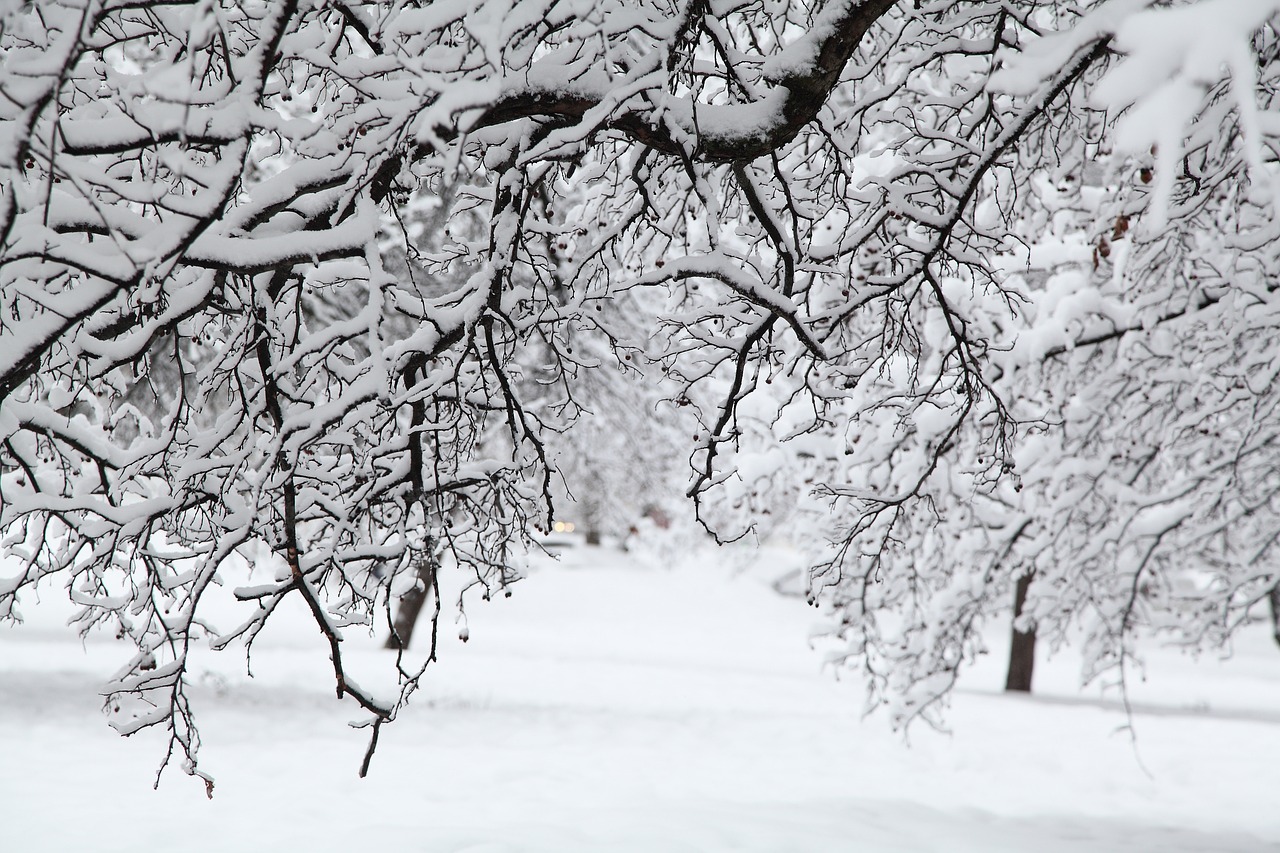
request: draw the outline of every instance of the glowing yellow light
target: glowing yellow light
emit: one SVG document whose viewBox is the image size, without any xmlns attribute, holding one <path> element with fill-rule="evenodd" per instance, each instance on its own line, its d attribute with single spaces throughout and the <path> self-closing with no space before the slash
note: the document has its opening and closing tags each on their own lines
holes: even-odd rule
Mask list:
<svg viewBox="0 0 1280 853">
<path fill-rule="evenodd" d="M 558 521 L 554 523 L 553 528 L 555 532 L 564 532 L 565 528 L 565 524 Z"/>
</svg>

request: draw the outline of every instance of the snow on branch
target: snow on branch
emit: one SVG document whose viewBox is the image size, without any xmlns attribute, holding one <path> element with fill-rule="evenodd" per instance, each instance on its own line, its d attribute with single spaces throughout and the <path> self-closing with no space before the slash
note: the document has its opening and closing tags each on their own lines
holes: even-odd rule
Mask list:
<svg viewBox="0 0 1280 853">
<path fill-rule="evenodd" d="M 900 721 L 936 720 L 960 668 L 981 650 L 982 622 L 1007 612 L 1019 587 L 1019 620 L 1061 640 L 1083 625 L 1091 674 L 1125 673 L 1139 631 L 1161 631 L 1191 646 L 1223 641 L 1275 583 L 1275 289 L 1280 241 L 1272 191 L 1280 67 L 1275 4 L 1223 0 L 1168 4 L 831 0 L 824 2 L 441 0 L 420 7 L 378 0 L 271 4 L 56 1 L 0 7 L 0 617 L 16 619 L 37 584 L 64 582 L 82 630 L 108 629 L 136 650 L 104 691 L 119 730 L 166 729 L 170 756 L 210 785 L 186 688 L 195 655 L 253 642 L 284 600 L 303 603 L 332 666 L 334 692 L 363 711 L 372 749 L 427 674 L 447 605 L 510 590 L 534 541 L 570 506 L 617 533 L 682 506 L 718 542 L 784 532 L 813 546 L 809 596 L 828 616 L 836 661 L 866 674 L 873 704 L 891 703 Z M 355 633 L 386 632 L 397 648 L 386 697 L 343 646 Z M 227 586 L 234 625 L 213 626 L 206 601 Z M 430 623 L 428 646 L 406 651 L 419 609 Z"/>
</svg>

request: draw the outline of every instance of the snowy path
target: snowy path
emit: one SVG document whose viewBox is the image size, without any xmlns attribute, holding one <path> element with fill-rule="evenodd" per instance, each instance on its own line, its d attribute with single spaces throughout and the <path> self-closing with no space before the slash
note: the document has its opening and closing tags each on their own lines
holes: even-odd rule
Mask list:
<svg viewBox="0 0 1280 853">
<path fill-rule="evenodd" d="M 156 739 L 120 740 L 103 723 L 94 692 L 121 652 L 110 638 L 93 638 L 84 649 L 57 625 L 56 609 L 28 609 L 29 625 L 0 632 L 0 851 L 265 851 L 269 850 L 524 851 L 1258 851 L 1280 849 L 1280 652 L 1260 630 L 1243 638 L 1235 660 L 1197 664 L 1173 654 L 1153 655 L 1150 681 L 1136 690 L 1139 764 L 1114 705 L 1072 692 L 1073 662 L 1064 658 L 1041 668 L 1042 699 L 998 696 L 999 661 L 970 675 L 951 712 L 952 736 L 915 728 L 907 746 L 879 720 L 858 721 L 859 688 L 822 674 L 804 639 L 813 612 L 753 579 L 718 568 L 638 571 L 613 554 L 583 550 L 521 582 L 513 599 L 469 606 L 471 643 L 447 642 L 424 695 L 386 732 L 368 780 L 355 778 L 364 738 L 343 725 L 355 712 L 333 701 L 321 649 L 300 616 L 262 639 L 250 682 L 230 655 L 215 656 L 197 697 L 205 741 L 204 767 L 218 778 L 215 799 L 174 771 L 156 793 L 149 788 L 160 753 Z M 386 657 L 371 646 L 352 652 L 361 665 L 376 667 Z"/>
</svg>

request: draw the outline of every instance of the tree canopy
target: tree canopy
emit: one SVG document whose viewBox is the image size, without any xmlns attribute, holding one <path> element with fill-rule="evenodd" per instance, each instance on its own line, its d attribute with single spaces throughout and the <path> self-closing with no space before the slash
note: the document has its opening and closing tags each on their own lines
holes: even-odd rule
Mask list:
<svg viewBox="0 0 1280 853">
<path fill-rule="evenodd" d="M 685 491 L 700 522 L 721 541 L 752 535 L 785 516 L 814 561 L 809 596 L 829 614 L 841 662 L 860 669 L 898 719 L 933 718 L 990 616 L 1007 612 L 1016 580 L 1032 575 L 1022 619 L 1055 642 L 1083 638 L 1090 675 L 1126 675 L 1139 631 L 1155 629 L 1191 646 L 1222 643 L 1275 584 L 1280 432 L 1276 303 L 1279 4 L 1271 0 L 992 2 L 856 0 L 492 0 L 263 2 L 119 0 L 9 1 L 0 5 L 0 514 L 7 560 L 0 574 L 0 617 L 16 618 L 18 593 L 50 577 L 67 586 L 84 629 L 103 625 L 137 646 L 110 686 L 121 732 L 164 726 L 186 771 L 197 774 L 198 739 L 184 686 L 190 645 L 251 642 L 284 598 L 303 598 L 329 647 L 337 690 L 368 710 L 373 744 L 423 676 L 400 657 L 402 694 L 390 700 L 366 693 L 343 670 L 341 633 L 384 625 L 424 553 L 455 561 L 494 593 L 516 580 L 529 537 L 552 522 L 565 441 L 626 448 L 621 433 L 687 456 Z M 278 569 L 274 581 L 235 590 L 257 606 L 241 625 L 214 625 L 202 616 L 201 599 L 235 560 Z"/>
</svg>

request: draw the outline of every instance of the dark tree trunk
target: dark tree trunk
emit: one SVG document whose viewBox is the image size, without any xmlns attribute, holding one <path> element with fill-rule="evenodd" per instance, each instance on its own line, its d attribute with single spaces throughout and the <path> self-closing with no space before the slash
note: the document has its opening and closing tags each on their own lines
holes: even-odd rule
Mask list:
<svg viewBox="0 0 1280 853">
<path fill-rule="evenodd" d="M 1273 635 L 1277 643 L 1280 644 L 1280 581 L 1271 590 L 1268 597 L 1269 601 L 1272 621 Z"/>
<path fill-rule="evenodd" d="M 593 499 L 584 504 L 585 512 L 585 541 L 587 545 L 597 546 L 601 544 L 600 515 L 598 506 Z"/>
<path fill-rule="evenodd" d="M 413 632 L 421 612 L 435 587 L 435 560 L 428 554 L 423 554 L 416 560 L 416 577 L 418 584 L 400 597 L 398 610 L 393 624 L 392 631 L 383 648 L 394 650 L 409 648 Z"/>
<path fill-rule="evenodd" d="M 1011 645 L 1005 691 L 1031 692 L 1031 688 L 1035 657 L 1036 634 L 1034 628 L 1026 632 L 1019 631 L 1016 626 L 1018 619 L 1022 614 L 1034 572 L 1028 572 L 1018 579 L 1015 590 L 1014 625 L 1011 631 Z"/>
</svg>

